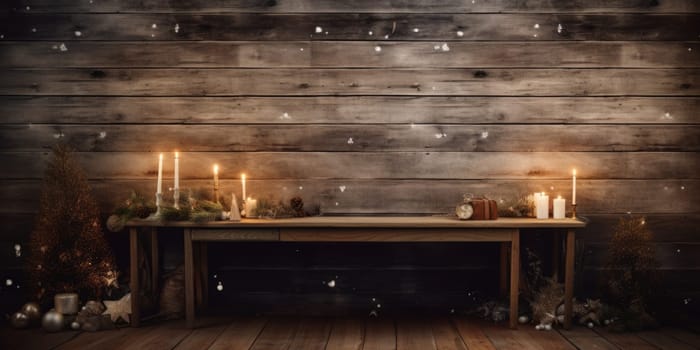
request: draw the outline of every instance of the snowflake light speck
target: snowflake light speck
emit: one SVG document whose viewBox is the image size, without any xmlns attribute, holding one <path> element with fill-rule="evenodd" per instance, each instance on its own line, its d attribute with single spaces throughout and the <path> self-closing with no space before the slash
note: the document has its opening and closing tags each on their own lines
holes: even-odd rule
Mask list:
<svg viewBox="0 0 700 350">
<path fill-rule="evenodd" d="M 31 29 L 32 33 L 36 33 L 37 31 L 37 29 L 35 28 L 33 28 Z"/>
<path fill-rule="evenodd" d="M 107 134 L 105 131 L 101 131 L 99 134 L 99 138 L 102 139 L 106 138 Z"/>
<path fill-rule="evenodd" d="M 323 31 L 322 27 L 318 26 L 316 26 L 315 29 L 315 33 L 322 33 Z"/>
<path fill-rule="evenodd" d="M 434 135 L 436 139 L 439 139 L 447 137 L 447 134 L 443 132 L 441 133 L 437 133 Z"/>
<path fill-rule="evenodd" d="M 219 281 L 216 287 L 217 291 L 221 292 L 221 290 L 222 292 L 224 288 L 222 282 Z"/>
<path fill-rule="evenodd" d="M 462 37 L 464 36 L 464 32 L 460 30 L 456 32 L 456 34 L 458 37 Z"/>
<path fill-rule="evenodd" d="M 342 185 L 340 186 L 339 187 L 339 188 L 341 192 L 345 192 L 346 188 L 346 186 Z"/>
<path fill-rule="evenodd" d="M 334 280 L 332 280 L 328 282 L 327 285 L 328 287 L 333 288 L 336 286 L 336 281 Z"/>
<path fill-rule="evenodd" d="M 151 26 L 152 29 L 156 29 L 157 28 L 157 24 L 155 23 L 154 22 Z"/>
<path fill-rule="evenodd" d="M 354 141 L 352 137 L 350 137 L 347 141 L 348 144 L 354 144 Z"/>
<path fill-rule="evenodd" d="M 8 278 L 5 282 L 6 286 L 12 286 L 13 282 L 13 280 Z"/>
<path fill-rule="evenodd" d="M 21 257 L 22 252 L 22 248 L 20 244 L 15 244 L 14 246 L 15 256 L 17 257 Z"/>
<path fill-rule="evenodd" d="M 489 134 L 489 132 L 487 131 L 482 131 L 481 134 L 481 138 L 484 139 L 488 138 Z"/>
<path fill-rule="evenodd" d="M 291 116 L 286 112 L 285 112 L 281 115 L 280 115 L 279 119 L 283 120 L 287 120 L 291 119 Z"/>
<path fill-rule="evenodd" d="M 74 34 L 76 37 L 80 37 L 82 36 L 82 32 L 80 31 L 75 31 Z"/>
<path fill-rule="evenodd" d="M 179 33 L 180 28 L 178 23 L 176 23 L 174 27 L 174 31 L 175 33 Z"/>
<path fill-rule="evenodd" d="M 382 48 L 381 47 L 377 45 L 377 46 L 374 47 L 374 51 L 377 52 L 381 52 L 382 50 Z"/>
<path fill-rule="evenodd" d="M 59 47 L 59 50 L 62 52 L 64 52 L 68 50 L 67 45 L 66 47 L 65 43 L 61 43 Z"/>
<path fill-rule="evenodd" d="M 374 35 L 373 34 L 373 31 L 369 31 L 368 34 L 370 36 Z"/>
<path fill-rule="evenodd" d="M 539 29 L 540 27 L 540 26 L 537 22 L 536 25 L 535 23 L 533 27 L 536 29 Z"/>
<path fill-rule="evenodd" d="M 562 24 L 558 24 L 557 29 L 557 33 L 560 34 L 563 32 L 563 28 Z"/>
<path fill-rule="evenodd" d="M 447 43 L 443 43 L 441 47 L 441 48 L 443 52 L 447 52 L 450 51 L 450 48 Z"/>
<path fill-rule="evenodd" d="M 413 28 L 413 32 L 416 33 L 417 33 L 421 30 L 418 28 Z"/>
</svg>

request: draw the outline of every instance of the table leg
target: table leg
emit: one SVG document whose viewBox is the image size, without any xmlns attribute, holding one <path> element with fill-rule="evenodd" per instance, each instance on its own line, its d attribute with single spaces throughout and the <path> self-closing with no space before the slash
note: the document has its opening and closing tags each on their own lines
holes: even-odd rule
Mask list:
<svg viewBox="0 0 700 350">
<path fill-rule="evenodd" d="M 202 241 L 204 242 L 200 242 L 200 265 L 201 270 L 200 274 L 202 277 L 202 306 L 207 309 L 208 305 L 208 254 L 207 247 L 208 249 L 207 242 Z"/>
<path fill-rule="evenodd" d="M 138 264 L 139 256 L 139 245 L 137 228 L 133 227 L 130 230 L 130 274 L 131 312 L 130 319 L 132 327 L 139 327 L 140 323 L 139 276 L 139 268 Z"/>
<path fill-rule="evenodd" d="M 201 251 L 200 247 L 202 242 L 192 242 L 193 252 L 193 265 L 194 285 L 195 309 L 201 309 L 203 302 L 202 296 L 203 296 L 202 290 L 201 261 Z"/>
<path fill-rule="evenodd" d="M 565 275 L 565 316 L 564 327 L 567 329 L 571 328 L 572 322 L 574 282 L 575 235 L 575 230 L 568 230 L 566 241 L 566 253 L 565 260 L 566 258 Z"/>
<path fill-rule="evenodd" d="M 553 244 L 552 267 L 552 276 L 555 281 L 559 281 L 560 258 L 561 252 L 561 246 L 560 237 L 558 232 L 553 232 L 553 240 L 552 244 Z"/>
<path fill-rule="evenodd" d="M 185 279 L 185 303 L 186 308 L 185 312 L 186 316 L 186 324 L 189 329 L 194 327 L 195 308 L 194 303 L 194 278 L 193 269 L 194 271 L 193 257 L 192 236 L 191 229 L 185 227 L 184 232 L 184 257 Z"/>
<path fill-rule="evenodd" d="M 508 256 L 509 242 L 502 242 L 500 245 L 500 274 L 499 278 L 500 296 L 504 299 L 508 294 Z"/>
<path fill-rule="evenodd" d="M 520 257 L 520 233 L 519 229 L 515 229 L 512 234 L 511 247 L 511 265 L 510 288 L 510 318 L 509 322 L 510 328 L 515 329 L 517 328 L 518 310 L 519 283 Z"/>
<path fill-rule="evenodd" d="M 157 228 L 153 227 L 151 230 L 150 238 L 151 242 L 151 280 L 153 292 L 153 300 L 158 300 L 159 294 L 159 250 L 158 243 Z"/>
</svg>

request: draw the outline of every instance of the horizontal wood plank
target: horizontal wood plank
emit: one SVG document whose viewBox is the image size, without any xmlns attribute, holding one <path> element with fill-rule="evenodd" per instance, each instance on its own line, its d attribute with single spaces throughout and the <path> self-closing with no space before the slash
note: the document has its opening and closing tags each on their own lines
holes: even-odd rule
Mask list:
<svg viewBox="0 0 700 350">
<path fill-rule="evenodd" d="M 532 43 L 514 42 L 455 42 L 449 44 L 449 52 L 444 51 L 441 44 L 426 42 L 403 42 L 389 41 L 378 43 L 373 41 L 355 42 L 322 41 L 318 42 L 172 42 L 120 42 L 78 41 L 65 44 L 68 50 L 60 50 L 60 42 L 14 42 L 0 43 L 0 67 L 24 68 L 59 67 L 191 67 L 204 68 L 208 67 L 229 68 L 236 67 L 255 68 L 306 67 L 402 67 L 409 68 L 530 67 L 542 68 L 567 67 L 696 68 L 700 66 L 697 54 L 700 50 L 700 44 L 693 42 L 539 42 Z M 378 46 L 382 54 L 375 54 Z"/>
<path fill-rule="evenodd" d="M 239 1 L 217 0 L 161 0 L 144 2 L 137 0 L 102 0 L 91 3 L 66 0 L 33 0 L 28 10 L 25 1 L 19 0 L 8 0 L 7 7 L 16 12 L 76 12 L 105 13 L 116 12 L 180 12 L 215 13 L 226 12 L 317 13 L 350 12 L 355 13 L 389 12 L 404 13 L 446 13 L 519 12 L 592 12 L 625 13 L 636 12 L 645 13 L 700 12 L 700 5 L 692 0 L 666 0 L 657 2 L 644 0 L 589 0 L 583 5 L 577 0 L 559 0 L 555 2 L 544 0 L 496 0 L 467 2 L 459 0 L 421 1 L 355 0 L 351 2 L 329 0 L 287 0 L 267 1 L 255 0 Z"/>
<path fill-rule="evenodd" d="M 295 196 L 302 196 L 307 208 L 311 209 L 318 204 L 323 214 L 437 213 L 452 213 L 456 204 L 461 202 L 464 193 L 483 194 L 498 200 L 514 198 L 522 194 L 543 191 L 569 197 L 571 180 L 533 180 L 529 181 L 515 180 L 479 180 L 475 181 L 431 180 L 288 180 L 270 181 L 250 180 L 248 184 L 248 194 L 254 197 L 286 201 Z M 623 214 L 629 212 L 642 214 L 647 213 L 668 214 L 697 213 L 700 202 L 696 189 L 700 187 L 700 180 L 578 180 L 577 185 L 577 197 L 579 215 L 613 213 Z M 1 208 L 3 213 L 29 213 L 37 211 L 40 186 L 39 181 L 16 181 L 2 180 L 0 184 L 0 200 L 14 205 Z M 144 194 L 155 193 L 156 180 L 148 181 L 106 181 L 92 182 L 92 186 L 104 212 L 109 212 L 122 200 L 126 200 L 132 189 Z M 184 191 L 189 188 L 206 192 L 211 186 L 211 181 L 186 181 L 181 182 Z M 221 193 L 240 192 L 240 180 L 221 180 Z M 341 186 L 345 186 L 345 191 L 341 191 Z M 657 204 L 663 202 L 663 207 Z"/>
<path fill-rule="evenodd" d="M 536 97 L 427 97 L 363 96 L 341 97 L 174 97 L 82 97 L 0 96 L 0 123 L 81 124 L 121 124 L 125 123 L 170 124 L 281 124 L 336 123 L 359 124 L 365 123 L 410 124 L 492 124 L 546 124 L 550 123 L 583 124 L 700 124 L 695 111 L 700 110 L 700 97 L 549 97 L 545 99 Z"/>
<path fill-rule="evenodd" d="M 231 125 L 224 126 L 200 125 L 185 127 L 174 125 L 109 125 L 101 126 L 51 125 L 30 125 L 0 125 L 0 137 L 5 148 L 17 151 L 40 151 L 49 149 L 58 142 L 64 142 L 79 151 L 101 152 L 110 151 L 158 152 L 176 150 L 183 152 L 214 151 L 291 151 L 295 152 L 320 151 L 358 152 L 363 151 L 413 151 L 492 152 L 515 151 L 543 152 L 556 150 L 564 152 L 583 151 L 605 152 L 616 151 L 678 151 L 691 152 L 700 150 L 700 126 L 648 125 L 597 125 L 593 126 L 533 125 L 504 126 L 500 125 L 320 125 L 311 127 L 303 125 L 267 125 L 263 126 Z"/>
<path fill-rule="evenodd" d="M 689 243 L 660 243 L 656 242 L 654 245 L 655 256 L 659 264 L 658 269 L 665 270 L 700 270 L 700 263 L 697 258 L 700 253 L 700 243 L 693 242 Z M 608 251 L 609 247 L 609 243 L 590 243 L 586 242 L 582 260 L 585 265 L 584 268 L 590 269 L 594 269 L 605 266 L 609 258 Z M 656 233 L 664 234 L 661 231 Z M 581 237 L 585 239 L 585 236 Z"/>
<path fill-rule="evenodd" d="M 195 14 L 144 13 L 134 14 L 38 14 L 15 13 L 0 19 L 0 32 L 4 32 L 5 40 L 160 40 L 392 40 L 523 40 L 531 41 L 552 40 L 696 40 L 700 22 L 700 14 L 667 14 L 663 15 L 645 14 L 407 14 Z M 81 31 L 80 37 L 76 37 L 75 31 Z M 321 27 L 321 32 L 317 33 L 315 27 Z M 173 30 L 177 23 L 178 31 Z M 557 29 L 561 23 L 562 30 Z"/>
<path fill-rule="evenodd" d="M 700 95 L 700 69 L 640 69 L 632 71 L 623 69 L 385 69 L 264 69 L 61 69 L 9 69 L 4 72 L 4 79 L 0 81 L 0 94 L 13 95 L 109 95 L 132 96 L 219 96 L 350 95 L 445 95 L 468 96 L 472 95 L 493 96 L 628 96 L 632 95 L 691 96 Z"/>
<path fill-rule="evenodd" d="M 301 155 L 295 152 L 206 152 L 180 153 L 180 177 L 191 179 L 212 179 L 212 164 L 220 165 L 220 177 L 224 179 L 234 179 L 240 176 L 239 172 L 244 171 L 258 179 L 504 179 L 563 179 L 571 177 L 571 167 L 578 167 L 586 179 L 700 179 L 700 158 L 690 152 L 454 152 L 417 152 L 307 152 Z M 157 169 L 157 154 L 146 152 L 82 152 L 74 154 L 90 179 L 134 179 L 155 178 Z M 0 174 L 0 179 L 41 179 L 51 154 L 46 151 L 31 152 L 0 152 L 0 164 L 14 164 Z M 165 178 L 172 176 L 173 168 L 172 153 L 166 151 L 164 169 Z M 128 167 L 115 167 L 114 164 L 128 164 Z"/>
<path fill-rule="evenodd" d="M 643 215 L 633 214 L 636 216 L 641 216 L 652 233 L 651 239 L 656 242 L 664 242 L 668 243 L 677 242 L 693 242 L 697 241 L 697 233 L 700 226 L 700 215 L 696 214 L 672 215 L 659 215 L 651 213 L 647 213 Z M 609 242 L 613 234 L 617 223 L 625 216 L 615 215 L 589 215 L 590 221 L 586 228 L 579 231 L 582 236 L 579 236 L 588 243 L 604 243 Z"/>
</svg>

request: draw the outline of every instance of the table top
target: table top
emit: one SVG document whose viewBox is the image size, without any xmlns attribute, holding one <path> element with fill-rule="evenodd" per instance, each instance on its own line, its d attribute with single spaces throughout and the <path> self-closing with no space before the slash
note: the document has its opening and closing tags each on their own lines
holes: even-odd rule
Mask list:
<svg viewBox="0 0 700 350">
<path fill-rule="evenodd" d="M 132 220 L 127 223 L 126 227 L 172 227 L 195 228 L 242 228 L 265 227 L 313 227 L 336 228 L 360 228 L 364 227 L 371 228 L 583 228 L 588 223 L 580 218 L 574 219 L 569 218 L 561 219 L 509 218 L 500 218 L 496 220 L 460 220 L 456 217 L 446 216 L 315 216 L 316 217 L 268 219 L 249 219 L 245 218 L 240 221 L 214 221 L 202 223 L 197 223 L 189 221 L 175 221 L 165 222 L 158 220 Z"/>
</svg>

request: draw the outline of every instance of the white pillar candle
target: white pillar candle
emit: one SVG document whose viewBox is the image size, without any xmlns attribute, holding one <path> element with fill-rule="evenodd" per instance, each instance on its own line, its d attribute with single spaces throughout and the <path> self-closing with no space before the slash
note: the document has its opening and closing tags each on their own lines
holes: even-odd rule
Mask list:
<svg viewBox="0 0 700 350">
<path fill-rule="evenodd" d="M 572 205 L 575 205 L 576 203 L 576 173 L 577 175 L 576 169 L 573 169 L 572 188 Z"/>
<path fill-rule="evenodd" d="M 548 219 L 549 215 L 549 196 L 547 196 L 543 191 L 539 196 L 536 208 L 537 216 L 536 214 L 537 219 Z"/>
<path fill-rule="evenodd" d="M 242 197 L 245 202 L 247 198 L 246 193 L 246 175 L 244 174 L 241 175 L 242 191 Z M 247 211 L 247 208 L 246 209 Z"/>
<path fill-rule="evenodd" d="M 561 198 L 561 196 L 558 196 L 557 198 L 553 200 L 553 218 L 556 219 L 561 219 L 565 218 L 565 199 Z"/>
<path fill-rule="evenodd" d="M 164 154 L 160 153 L 159 158 L 158 169 L 157 188 L 157 194 L 161 194 L 162 192 L 162 182 L 163 162 L 163 155 Z"/>
</svg>

